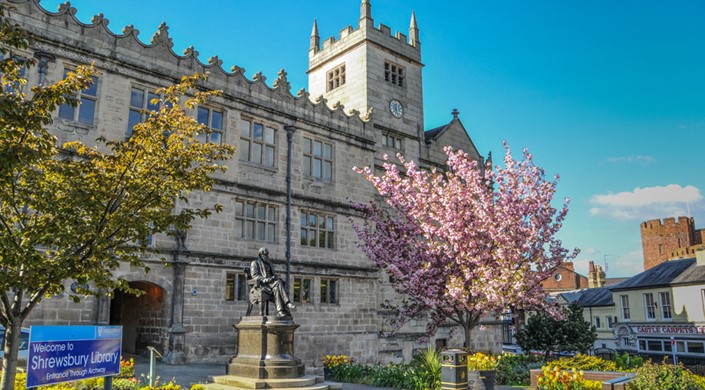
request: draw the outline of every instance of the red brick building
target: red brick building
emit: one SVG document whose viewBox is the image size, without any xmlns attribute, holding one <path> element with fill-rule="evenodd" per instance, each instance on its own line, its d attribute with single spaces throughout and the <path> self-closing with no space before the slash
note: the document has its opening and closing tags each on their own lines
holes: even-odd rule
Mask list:
<svg viewBox="0 0 705 390">
<path fill-rule="evenodd" d="M 544 281 L 543 287 L 546 292 L 552 292 L 574 290 L 588 287 L 588 279 L 587 277 L 577 273 L 574 269 L 574 264 L 571 262 L 564 262 L 552 276 Z"/>
<path fill-rule="evenodd" d="M 695 229 L 694 219 L 690 217 L 670 217 L 662 220 L 658 219 L 642 222 L 640 226 L 644 261 L 644 270 L 647 270 L 670 259 L 677 258 L 682 258 L 693 254 L 695 249 L 701 246 L 705 240 L 705 229 Z"/>
</svg>

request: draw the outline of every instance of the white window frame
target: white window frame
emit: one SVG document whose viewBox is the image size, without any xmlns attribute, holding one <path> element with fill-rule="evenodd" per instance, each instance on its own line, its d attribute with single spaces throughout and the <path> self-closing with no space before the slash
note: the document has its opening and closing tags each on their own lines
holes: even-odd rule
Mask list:
<svg viewBox="0 0 705 390">
<path fill-rule="evenodd" d="M 621 310 L 622 316 L 622 320 L 626 322 L 631 320 L 631 315 L 629 301 L 629 296 L 627 295 L 620 295 Z"/>
<path fill-rule="evenodd" d="M 673 312 L 671 303 L 670 292 L 667 291 L 663 292 L 659 292 L 660 309 L 661 313 L 662 320 L 671 320 L 673 316 Z"/>
<path fill-rule="evenodd" d="M 653 293 L 643 293 L 644 303 L 644 311 L 646 321 L 654 321 L 656 318 L 656 311 L 654 303 L 655 303 Z"/>
</svg>

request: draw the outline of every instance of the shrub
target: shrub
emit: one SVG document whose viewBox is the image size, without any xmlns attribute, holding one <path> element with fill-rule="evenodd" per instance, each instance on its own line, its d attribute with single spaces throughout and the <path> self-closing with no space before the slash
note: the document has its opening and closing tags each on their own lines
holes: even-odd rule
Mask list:
<svg viewBox="0 0 705 390">
<path fill-rule="evenodd" d="M 411 388 L 415 388 L 412 383 L 412 370 L 408 365 L 400 364 L 390 364 L 386 366 L 378 366 L 370 368 L 368 382 L 371 385 L 378 387 L 393 387 L 398 389 Z"/>
<path fill-rule="evenodd" d="M 656 364 L 648 361 L 636 370 L 636 379 L 630 383 L 629 388 L 631 390 L 675 389 L 676 390 L 700 390 L 705 389 L 701 384 L 696 376 L 680 364 L 677 366 L 670 364 Z"/>
<path fill-rule="evenodd" d="M 615 357 L 615 361 L 618 371 L 632 371 L 637 368 L 643 366 L 644 362 L 643 358 L 636 356 L 632 356 L 625 352 L 621 357 L 618 353 Z"/>
<path fill-rule="evenodd" d="M 413 359 L 411 364 L 412 368 L 410 371 L 409 379 L 411 387 L 415 389 L 440 389 L 441 367 L 441 362 L 440 353 L 436 351 L 434 347 L 429 347 L 426 351 L 416 354 Z"/>
<path fill-rule="evenodd" d="M 532 355 L 520 355 L 504 354 L 498 362 L 496 370 L 496 383 L 499 385 L 517 385 L 528 386 L 530 383 L 530 370 L 541 368 L 543 364 L 543 359 L 540 357 Z"/>
<path fill-rule="evenodd" d="M 332 376 L 334 380 L 342 382 L 355 383 L 364 383 L 365 378 L 371 374 L 371 369 L 367 366 L 360 364 L 350 362 L 348 363 L 340 363 L 329 367 Z"/>
<path fill-rule="evenodd" d="M 617 369 L 615 362 L 597 357 L 583 354 L 578 354 L 572 357 L 565 357 L 549 362 L 547 367 L 552 368 L 556 367 L 564 369 L 573 369 L 587 371 L 616 371 Z"/>
</svg>

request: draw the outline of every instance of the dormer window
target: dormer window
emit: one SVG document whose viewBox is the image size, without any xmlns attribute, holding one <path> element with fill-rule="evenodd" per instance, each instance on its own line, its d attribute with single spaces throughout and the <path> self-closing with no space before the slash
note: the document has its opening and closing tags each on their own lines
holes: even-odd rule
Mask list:
<svg viewBox="0 0 705 390">
<path fill-rule="evenodd" d="M 345 73 L 346 71 L 345 64 L 342 64 L 331 70 L 327 74 L 327 91 L 333 90 L 344 84 L 346 79 Z"/>
<path fill-rule="evenodd" d="M 391 83 L 400 87 L 405 87 L 405 77 L 406 75 L 404 67 L 390 62 L 386 60 L 384 67 L 385 81 Z"/>
</svg>

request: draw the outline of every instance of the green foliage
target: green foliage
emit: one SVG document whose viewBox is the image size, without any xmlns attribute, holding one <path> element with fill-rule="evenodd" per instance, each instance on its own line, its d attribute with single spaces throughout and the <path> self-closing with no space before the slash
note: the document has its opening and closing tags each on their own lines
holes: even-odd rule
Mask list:
<svg viewBox="0 0 705 390">
<path fill-rule="evenodd" d="M 411 388 L 416 389 L 440 389 L 441 367 L 441 362 L 440 353 L 434 348 L 429 346 L 426 350 L 415 355 L 411 363 L 412 369 L 409 377 Z"/>
<path fill-rule="evenodd" d="M 440 355 L 432 347 L 415 356 L 411 364 L 366 365 L 352 362 L 347 359 L 342 359 L 337 356 L 328 356 L 323 360 L 334 381 L 365 384 L 380 387 L 388 387 L 400 389 L 416 389 L 420 390 L 440 388 L 440 374 L 441 370 Z"/>
<path fill-rule="evenodd" d="M 632 371 L 637 368 L 643 366 L 644 362 L 643 358 L 636 356 L 632 356 L 625 352 L 621 355 L 617 354 L 615 357 L 615 361 L 618 371 Z"/>
<path fill-rule="evenodd" d="M 368 366 L 351 362 L 343 363 L 330 366 L 330 371 L 334 380 L 342 382 L 353 383 L 365 383 L 365 380 L 371 372 L 370 368 Z"/>
<path fill-rule="evenodd" d="M 517 342 L 524 351 L 536 350 L 544 353 L 544 360 L 548 360 L 552 353 L 565 352 L 579 352 L 586 353 L 592 348 L 597 336 L 595 327 L 583 319 L 583 310 L 576 301 L 563 310 L 564 319 L 556 319 L 540 313 L 530 316 L 525 327 L 518 332 L 516 336 Z"/>
<path fill-rule="evenodd" d="M 414 370 L 409 365 L 399 364 L 390 364 L 386 366 L 377 366 L 371 367 L 370 378 L 369 384 L 378 387 L 391 387 L 399 389 L 404 389 L 408 388 L 419 389 L 419 388 L 411 385 Z M 421 387 L 420 389 L 424 389 L 428 387 Z"/>
<path fill-rule="evenodd" d="M 542 368 L 543 363 L 543 359 L 533 355 L 516 355 L 504 354 L 499 361 L 496 370 L 496 381 L 497 385 L 526 386 L 530 385 L 530 370 Z"/>
<path fill-rule="evenodd" d="M 193 384 L 190 389 L 191 390 L 205 390 L 205 388 L 203 384 Z"/>
<path fill-rule="evenodd" d="M 617 366 L 615 362 L 597 357 L 583 354 L 577 354 L 576 356 L 570 357 L 564 357 L 547 363 L 549 368 L 557 367 L 563 369 L 573 369 L 587 371 L 617 371 Z"/>
<path fill-rule="evenodd" d="M 702 380 L 688 370 L 680 364 L 676 366 L 664 363 L 658 364 L 647 361 L 640 367 L 636 369 L 636 379 L 630 383 L 629 390 L 651 390 L 655 389 L 672 390 L 700 390 L 705 389 L 702 384 Z"/>
</svg>

